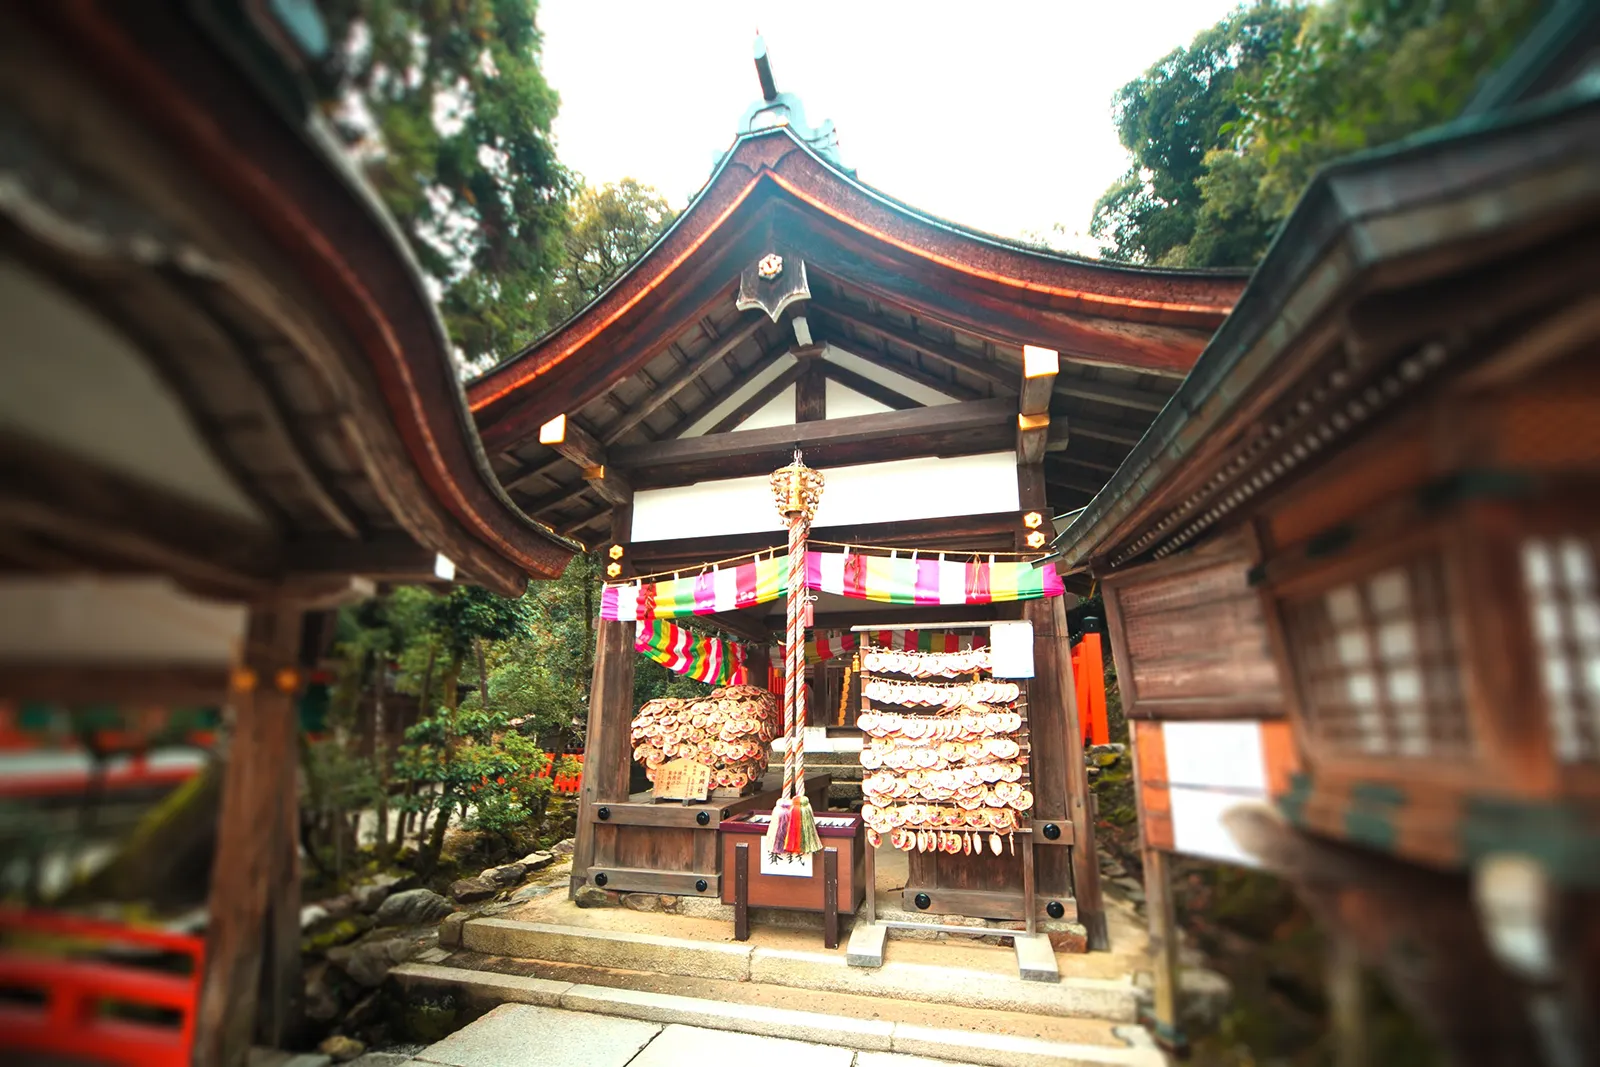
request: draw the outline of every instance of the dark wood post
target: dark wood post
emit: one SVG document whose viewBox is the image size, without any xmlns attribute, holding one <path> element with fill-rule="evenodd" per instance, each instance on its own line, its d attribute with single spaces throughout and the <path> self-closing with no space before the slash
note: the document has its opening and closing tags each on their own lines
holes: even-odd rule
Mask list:
<svg viewBox="0 0 1600 1067">
<path fill-rule="evenodd" d="M 1110 946 L 1101 887 L 1095 836 L 1093 800 L 1085 764 L 1082 725 L 1076 700 L 1076 686 L 1071 663 L 1071 648 L 1065 605 L 1060 597 L 1043 602 L 1049 604 L 1051 639 L 1055 652 L 1054 674 L 1058 680 L 1058 698 L 1064 711 L 1061 717 L 1064 733 L 1060 740 L 1064 753 L 1067 810 L 1074 832 L 1071 850 L 1074 892 L 1080 921 L 1086 929 L 1088 947 L 1092 950 L 1106 950 Z"/>
<path fill-rule="evenodd" d="M 636 656 L 634 645 L 637 624 L 600 620 L 596 627 L 596 650 L 586 731 L 585 760 L 573 864 L 569 892 L 573 894 L 586 883 L 588 868 L 596 862 L 597 853 L 613 851 L 607 847 L 616 834 L 615 828 L 603 825 L 596 814 L 601 806 L 627 800 L 631 766 L 630 736 Z M 631 529 L 631 507 L 618 507 L 613 514 L 613 543 L 627 546 Z"/>
<path fill-rule="evenodd" d="M 1032 821 L 1036 831 L 1049 822 L 1065 820 L 1072 824 L 1070 853 L 1071 885 L 1080 922 L 1085 926 L 1089 949 L 1106 950 L 1109 945 L 1094 836 L 1093 805 L 1085 762 L 1065 605 L 1060 597 L 1025 602 L 1022 615 L 1034 625 L 1035 677 L 1030 686 L 1030 736 L 1035 803 Z M 1019 502 L 1024 512 L 1039 512 L 1039 525 L 1031 528 L 1019 520 L 1017 549 L 1030 550 L 1025 538 L 1034 528 L 1051 535 L 1051 512 L 1045 500 L 1045 482 L 1042 462 L 1017 466 Z M 1034 854 L 1037 891 L 1047 898 L 1062 891 L 1065 863 L 1061 850 L 1037 833 L 1030 836 L 1037 850 Z"/>
<path fill-rule="evenodd" d="M 230 682 L 230 700 L 233 722 L 224 777 L 208 903 L 207 950 L 193 1061 L 205 1067 L 238 1067 L 245 1063 L 256 1029 L 259 1002 L 272 1030 L 286 1032 L 294 1027 L 293 1011 L 299 997 L 298 868 L 294 862 L 297 816 L 296 701 L 303 679 L 298 663 L 302 618 L 300 609 L 278 602 L 251 611 L 244 655 Z"/>
</svg>

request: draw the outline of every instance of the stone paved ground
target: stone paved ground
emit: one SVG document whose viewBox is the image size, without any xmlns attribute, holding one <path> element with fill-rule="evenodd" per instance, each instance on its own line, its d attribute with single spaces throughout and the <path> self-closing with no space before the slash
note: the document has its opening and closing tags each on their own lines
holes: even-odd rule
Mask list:
<svg viewBox="0 0 1600 1067">
<path fill-rule="evenodd" d="M 858 1052 L 849 1048 L 670 1024 L 665 1025 L 521 1004 L 503 1004 L 465 1028 L 418 1053 L 405 1067 L 706 1067 L 713 1064 L 753 1064 L 762 1067 L 961 1067 L 946 1062 L 879 1052 Z"/>
</svg>

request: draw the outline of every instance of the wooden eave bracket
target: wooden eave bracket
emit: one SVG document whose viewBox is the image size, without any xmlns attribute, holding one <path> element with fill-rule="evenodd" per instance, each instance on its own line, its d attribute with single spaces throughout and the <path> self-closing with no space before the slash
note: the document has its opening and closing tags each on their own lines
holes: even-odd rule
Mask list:
<svg viewBox="0 0 1600 1067">
<path fill-rule="evenodd" d="M 1018 428 L 1016 449 L 1019 464 L 1032 466 L 1041 462 L 1050 445 L 1050 423 L 1049 406 L 1059 368 L 1059 354 L 1054 350 L 1028 344 L 1023 350 L 1023 373 L 1019 396 Z"/>
</svg>

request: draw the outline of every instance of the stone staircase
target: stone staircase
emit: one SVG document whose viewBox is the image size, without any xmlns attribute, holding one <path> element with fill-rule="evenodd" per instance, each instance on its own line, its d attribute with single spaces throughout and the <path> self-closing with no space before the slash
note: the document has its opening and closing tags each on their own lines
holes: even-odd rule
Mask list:
<svg viewBox="0 0 1600 1067">
<path fill-rule="evenodd" d="M 937 946 L 907 942 L 874 970 L 849 966 L 844 951 L 707 940 L 482 917 L 457 925 L 452 954 L 441 962 L 404 964 L 390 972 L 408 998 L 435 1004 L 447 997 L 470 1018 L 502 1003 L 516 1003 L 832 1045 L 865 1051 L 914 1055 L 964 1064 L 1027 1067 L 1041 1065 L 1161 1065 L 1167 1060 L 1135 1023 L 1141 995 L 1129 976 L 1106 978 L 1066 976 L 1054 983 L 1028 982 L 996 962 L 1011 955 L 1001 951 L 942 957 Z M 940 962 L 945 958 L 975 962 L 971 968 Z"/>
</svg>

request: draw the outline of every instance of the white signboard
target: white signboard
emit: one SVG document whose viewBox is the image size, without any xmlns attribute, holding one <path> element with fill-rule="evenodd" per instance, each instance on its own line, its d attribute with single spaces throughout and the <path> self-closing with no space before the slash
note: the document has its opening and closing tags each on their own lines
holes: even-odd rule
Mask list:
<svg viewBox="0 0 1600 1067">
<path fill-rule="evenodd" d="M 763 848 L 760 853 L 760 862 L 759 873 L 763 875 L 793 876 L 807 878 L 811 877 L 813 870 L 813 854 L 806 854 L 800 858 L 781 858 L 775 859 Z"/>
<path fill-rule="evenodd" d="M 991 623 L 990 636 L 992 675 L 997 678 L 1033 678 L 1035 673 L 1034 660 L 1034 636 L 1032 623 L 1026 620 Z"/>
</svg>

